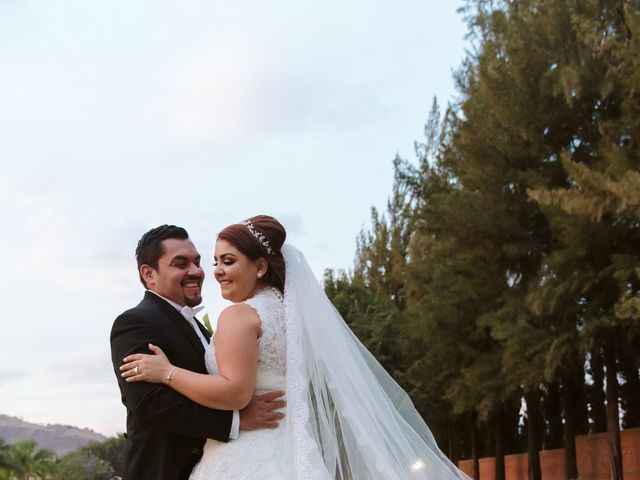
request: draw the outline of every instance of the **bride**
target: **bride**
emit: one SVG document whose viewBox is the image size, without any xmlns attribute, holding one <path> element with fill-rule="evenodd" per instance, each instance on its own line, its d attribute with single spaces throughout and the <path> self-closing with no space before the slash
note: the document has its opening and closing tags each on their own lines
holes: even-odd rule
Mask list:
<svg viewBox="0 0 640 480">
<path fill-rule="evenodd" d="M 160 348 L 150 345 L 154 355 L 135 354 L 126 358 L 122 376 L 128 381 L 164 383 L 194 401 L 207 407 L 230 410 L 243 408 L 255 393 L 284 389 L 287 394 L 285 418 L 276 429 L 242 432 L 238 439 L 227 443 L 208 439 L 202 459 L 191 474 L 192 480 L 235 479 L 347 480 L 354 479 L 468 479 L 438 448 L 432 435 L 406 394 L 355 337 L 326 296 L 300 251 L 285 243 L 285 228 L 274 218 L 262 215 L 227 227 L 219 233 L 215 248 L 215 275 L 224 298 L 235 303 L 221 313 L 212 343 L 214 355 L 205 359 L 209 376 L 173 367 Z"/>
</svg>

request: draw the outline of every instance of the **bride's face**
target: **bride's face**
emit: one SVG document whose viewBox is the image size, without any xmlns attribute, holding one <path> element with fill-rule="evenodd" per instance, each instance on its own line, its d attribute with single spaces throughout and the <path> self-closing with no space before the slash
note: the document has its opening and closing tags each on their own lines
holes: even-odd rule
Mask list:
<svg viewBox="0 0 640 480">
<path fill-rule="evenodd" d="M 233 302 L 241 302 L 252 296 L 255 292 L 259 285 L 259 280 L 264 274 L 266 270 L 266 263 L 263 258 L 253 261 L 241 252 L 230 243 L 224 240 L 217 240 L 214 253 L 215 267 L 214 274 L 221 287 L 221 294 L 223 298 Z"/>
</svg>

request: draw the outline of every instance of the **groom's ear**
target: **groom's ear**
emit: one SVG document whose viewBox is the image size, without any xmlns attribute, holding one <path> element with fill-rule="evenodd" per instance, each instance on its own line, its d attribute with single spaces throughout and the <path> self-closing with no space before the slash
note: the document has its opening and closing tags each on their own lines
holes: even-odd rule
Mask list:
<svg viewBox="0 0 640 480">
<path fill-rule="evenodd" d="M 155 270 L 150 266 L 146 264 L 140 265 L 140 274 L 145 283 L 147 288 L 155 283 Z"/>
</svg>

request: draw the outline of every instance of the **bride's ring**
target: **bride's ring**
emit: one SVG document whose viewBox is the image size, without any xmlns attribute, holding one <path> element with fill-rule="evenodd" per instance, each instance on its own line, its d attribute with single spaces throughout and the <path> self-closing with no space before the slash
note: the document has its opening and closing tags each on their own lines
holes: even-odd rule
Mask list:
<svg viewBox="0 0 640 480">
<path fill-rule="evenodd" d="M 136 375 L 140 374 L 139 373 L 139 368 L 137 365 L 134 369 L 135 376 Z"/>
</svg>

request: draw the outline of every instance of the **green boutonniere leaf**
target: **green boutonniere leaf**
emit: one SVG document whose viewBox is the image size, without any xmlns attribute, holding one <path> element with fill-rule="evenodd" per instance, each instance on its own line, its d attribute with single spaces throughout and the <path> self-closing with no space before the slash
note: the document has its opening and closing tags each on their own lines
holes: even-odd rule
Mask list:
<svg viewBox="0 0 640 480">
<path fill-rule="evenodd" d="M 212 337 L 214 332 L 214 331 L 211 325 L 208 313 L 203 316 L 203 322 L 207 330 Z"/>
</svg>

